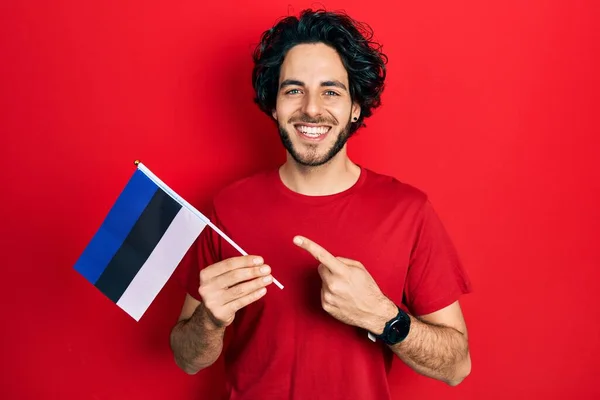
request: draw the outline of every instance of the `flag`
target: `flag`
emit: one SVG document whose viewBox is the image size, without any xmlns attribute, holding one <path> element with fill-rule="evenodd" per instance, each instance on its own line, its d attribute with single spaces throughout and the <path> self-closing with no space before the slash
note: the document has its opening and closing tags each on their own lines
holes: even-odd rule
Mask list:
<svg viewBox="0 0 600 400">
<path fill-rule="evenodd" d="M 173 273 L 181 260 L 207 224 L 213 226 L 208 219 L 185 201 L 140 163 L 136 161 L 137 168 L 127 183 L 97 231 L 77 261 L 74 268 L 87 280 L 114 303 L 138 322 Z"/>
</svg>

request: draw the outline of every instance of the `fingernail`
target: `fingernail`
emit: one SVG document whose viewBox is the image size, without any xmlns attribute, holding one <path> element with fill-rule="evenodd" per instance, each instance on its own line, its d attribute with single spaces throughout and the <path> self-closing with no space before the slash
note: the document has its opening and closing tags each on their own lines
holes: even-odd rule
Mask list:
<svg viewBox="0 0 600 400">
<path fill-rule="evenodd" d="M 263 279 L 264 282 L 269 282 L 271 281 L 271 277 L 269 276 L 265 277 Z"/>
<path fill-rule="evenodd" d="M 260 268 L 260 272 L 263 273 L 267 273 L 271 270 L 270 269 L 268 266 L 264 266 Z"/>
<path fill-rule="evenodd" d="M 253 263 L 256 265 L 258 265 L 262 264 L 263 261 L 261 257 L 257 257 L 253 259 Z"/>
<path fill-rule="evenodd" d="M 301 245 L 303 241 L 302 240 L 300 237 L 295 237 L 293 240 L 296 245 Z"/>
</svg>

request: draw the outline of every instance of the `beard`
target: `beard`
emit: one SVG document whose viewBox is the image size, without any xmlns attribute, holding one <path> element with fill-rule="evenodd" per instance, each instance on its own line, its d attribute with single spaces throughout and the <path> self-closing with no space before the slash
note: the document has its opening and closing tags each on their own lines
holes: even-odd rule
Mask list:
<svg viewBox="0 0 600 400">
<path fill-rule="evenodd" d="M 282 144 L 296 162 L 302 166 L 313 167 L 317 167 L 326 164 L 340 152 L 347 142 L 350 137 L 350 118 L 347 123 L 338 135 L 333 145 L 323 155 L 319 155 L 319 144 L 305 145 L 307 149 L 303 154 L 299 153 L 294 147 L 289 133 L 282 124 L 278 124 L 278 130 Z M 303 118 L 302 122 L 311 122 Z M 332 129 L 336 126 L 332 126 Z"/>
</svg>

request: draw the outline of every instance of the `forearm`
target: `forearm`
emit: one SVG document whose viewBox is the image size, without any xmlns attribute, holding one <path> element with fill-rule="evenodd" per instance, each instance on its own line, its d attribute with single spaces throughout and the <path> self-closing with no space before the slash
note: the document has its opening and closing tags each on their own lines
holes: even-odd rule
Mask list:
<svg viewBox="0 0 600 400">
<path fill-rule="evenodd" d="M 459 384 L 470 372 L 471 366 L 467 335 L 452 327 L 436 324 L 419 319 L 409 315 L 411 320 L 410 329 L 407 337 L 399 343 L 389 347 L 401 360 L 418 373 L 444 382 L 453 386 Z M 386 322 L 397 315 L 398 309 L 391 301 L 385 299 L 375 308 L 378 312 L 371 315 L 365 325 L 366 329 L 377 334 L 382 332 Z"/>
<path fill-rule="evenodd" d="M 209 319 L 202 304 L 200 304 L 189 319 L 180 321 L 173 327 L 170 337 L 171 348 L 173 352 L 176 364 L 186 372 L 190 374 L 194 374 L 200 370 L 209 366 L 217 360 L 223 348 L 223 339 L 225 328 L 216 328 Z"/>
<path fill-rule="evenodd" d="M 390 347 L 394 353 L 415 371 L 424 375 L 447 383 L 454 386 L 461 382 L 470 373 L 470 359 L 467 339 L 464 334 L 453 328 L 444 326 L 434 325 L 420 320 L 411 316 L 411 326 L 409 334 L 404 341 Z"/>
</svg>

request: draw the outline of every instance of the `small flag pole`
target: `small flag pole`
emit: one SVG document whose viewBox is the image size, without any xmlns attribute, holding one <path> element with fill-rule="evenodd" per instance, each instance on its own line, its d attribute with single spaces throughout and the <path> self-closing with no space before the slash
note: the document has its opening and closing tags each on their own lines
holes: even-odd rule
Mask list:
<svg viewBox="0 0 600 400">
<path fill-rule="evenodd" d="M 178 202 L 192 212 L 196 216 L 205 222 L 210 227 L 214 230 L 244 256 L 249 254 L 246 252 L 224 233 L 205 216 L 194 207 L 176 193 L 154 174 L 142 163 L 138 159 L 133 162 L 141 172 L 142 172 L 156 184 Z M 281 289 L 285 287 L 273 277 L 273 283 Z"/>
</svg>

